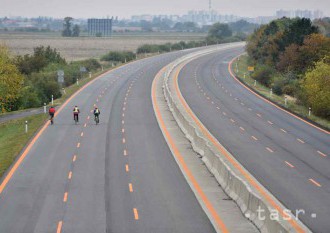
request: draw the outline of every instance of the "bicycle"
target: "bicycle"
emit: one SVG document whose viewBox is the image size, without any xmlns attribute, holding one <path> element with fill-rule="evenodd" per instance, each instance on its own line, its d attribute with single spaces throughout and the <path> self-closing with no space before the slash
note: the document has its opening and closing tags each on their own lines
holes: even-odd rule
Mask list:
<svg viewBox="0 0 330 233">
<path fill-rule="evenodd" d="M 99 116 L 97 115 L 95 115 L 94 120 L 97 126 L 98 123 L 99 125 Z"/>
<path fill-rule="evenodd" d="M 78 124 L 79 120 L 78 119 L 78 114 L 74 114 L 74 118 L 75 124 Z"/>
<path fill-rule="evenodd" d="M 54 115 L 50 115 L 50 120 L 52 126 L 54 123 Z"/>
</svg>

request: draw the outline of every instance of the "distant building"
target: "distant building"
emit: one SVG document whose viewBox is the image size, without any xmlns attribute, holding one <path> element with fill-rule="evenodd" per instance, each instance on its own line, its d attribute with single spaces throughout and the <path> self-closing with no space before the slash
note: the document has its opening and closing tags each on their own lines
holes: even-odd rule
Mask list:
<svg viewBox="0 0 330 233">
<path fill-rule="evenodd" d="M 283 18 L 281 17 L 293 18 L 297 17 L 302 18 L 308 18 L 313 20 L 314 19 L 322 18 L 323 16 L 323 12 L 319 10 L 316 10 L 313 12 L 309 10 L 294 10 L 296 11 L 288 10 L 281 10 L 283 9 L 276 11 L 276 18 Z"/>
<path fill-rule="evenodd" d="M 112 25 L 113 19 L 88 19 L 88 32 L 89 36 L 95 36 L 110 37 L 112 34 Z"/>
</svg>

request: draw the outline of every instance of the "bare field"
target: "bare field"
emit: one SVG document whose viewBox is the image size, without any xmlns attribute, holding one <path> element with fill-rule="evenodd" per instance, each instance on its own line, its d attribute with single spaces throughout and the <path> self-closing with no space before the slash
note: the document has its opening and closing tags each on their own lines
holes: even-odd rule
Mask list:
<svg viewBox="0 0 330 233">
<path fill-rule="evenodd" d="M 117 34 L 110 38 L 94 38 L 89 37 L 69 38 L 65 38 L 53 33 L 35 33 L 0 33 L 0 44 L 4 44 L 8 46 L 13 54 L 18 54 L 22 55 L 32 53 L 34 47 L 41 46 L 50 46 L 57 49 L 67 60 L 79 60 L 92 57 L 97 58 L 110 51 L 123 51 L 125 50 L 134 51 L 141 45 L 146 43 L 151 44 L 173 43 L 183 41 L 202 40 L 205 35 L 204 34 L 190 33 L 145 33 L 123 34 Z"/>
</svg>

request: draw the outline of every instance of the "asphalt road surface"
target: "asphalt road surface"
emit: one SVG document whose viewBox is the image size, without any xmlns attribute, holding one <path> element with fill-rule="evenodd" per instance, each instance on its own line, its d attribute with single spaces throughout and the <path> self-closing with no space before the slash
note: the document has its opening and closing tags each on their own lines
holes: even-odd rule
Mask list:
<svg viewBox="0 0 330 233">
<path fill-rule="evenodd" d="M 244 51 L 242 49 L 231 49 L 202 57 L 191 62 L 182 69 L 179 78 L 179 85 L 183 96 L 195 114 L 209 130 L 234 156 L 252 174 L 287 207 L 296 215 L 297 211 L 299 218 L 314 232 L 330 232 L 330 136 L 272 106 L 254 95 L 231 77 L 228 70 L 228 62 L 237 55 Z"/>
<path fill-rule="evenodd" d="M 37 233 L 54 232 L 82 233 L 99 232 L 112 232 L 116 233 L 133 232 L 139 233 L 186 232 L 206 233 L 215 231 L 213 227 L 186 181 L 174 159 L 159 128 L 155 117 L 150 95 L 152 81 L 158 71 L 183 53 L 179 52 L 159 56 L 132 63 L 116 70 L 95 81 L 72 99 L 55 118 L 55 124 L 46 128 L 41 137 L 37 140 L 0 195 L 0 232 L 7 233 L 33 232 Z M 91 112 L 95 103 L 101 112 L 99 125 L 95 125 Z M 78 105 L 81 111 L 79 124 L 74 125 L 72 113 L 74 105 Z"/>
</svg>

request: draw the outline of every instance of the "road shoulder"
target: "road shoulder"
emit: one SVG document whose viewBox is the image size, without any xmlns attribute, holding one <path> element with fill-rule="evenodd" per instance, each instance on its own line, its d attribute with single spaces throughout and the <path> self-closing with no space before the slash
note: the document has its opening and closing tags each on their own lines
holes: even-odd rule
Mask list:
<svg viewBox="0 0 330 233">
<path fill-rule="evenodd" d="M 157 75 L 153 83 L 152 92 L 152 96 L 153 104 L 157 119 L 160 127 L 172 153 L 187 181 L 195 194 L 197 199 L 218 232 L 258 232 L 258 229 L 247 219 L 243 215 L 236 203 L 227 195 L 207 168 L 201 158 L 192 148 L 190 143 L 176 122 L 166 102 L 163 90 L 163 78 L 160 71 Z"/>
</svg>

